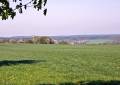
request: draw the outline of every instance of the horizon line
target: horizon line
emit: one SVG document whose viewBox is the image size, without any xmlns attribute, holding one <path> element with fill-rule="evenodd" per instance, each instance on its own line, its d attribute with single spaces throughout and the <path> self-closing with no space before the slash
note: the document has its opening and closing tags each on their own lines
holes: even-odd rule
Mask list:
<svg viewBox="0 0 120 85">
<path fill-rule="evenodd" d="M 98 36 L 103 35 L 120 35 L 120 34 L 114 34 L 110 33 L 112 34 L 77 34 L 65 35 L 21 35 L 9 36 L 0 36 L 0 37 L 4 37 L 2 38 L 7 37 L 9 38 L 10 37 L 24 37 L 37 36 L 53 36 L 51 37 L 58 36 L 90 36 L 94 35 Z"/>
</svg>

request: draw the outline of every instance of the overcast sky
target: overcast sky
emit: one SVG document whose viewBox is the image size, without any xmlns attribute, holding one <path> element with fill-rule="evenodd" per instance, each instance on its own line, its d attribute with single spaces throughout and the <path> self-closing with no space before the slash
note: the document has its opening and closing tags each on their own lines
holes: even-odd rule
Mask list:
<svg viewBox="0 0 120 85">
<path fill-rule="evenodd" d="M 48 10 L 48 13 L 46 17 L 43 14 L 42 16 L 42 11 L 37 12 L 37 11 L 31 8 L 30 8 L 22 14 L 18 14 L 12 21 L 11 19 L 4 21 L 0 21 L 0 36 L 21 36 L 40 35 L 77 35 L 96 34 L 120 34 L 120 0 L 48 0 L 47 6 Z"/>
</svg>

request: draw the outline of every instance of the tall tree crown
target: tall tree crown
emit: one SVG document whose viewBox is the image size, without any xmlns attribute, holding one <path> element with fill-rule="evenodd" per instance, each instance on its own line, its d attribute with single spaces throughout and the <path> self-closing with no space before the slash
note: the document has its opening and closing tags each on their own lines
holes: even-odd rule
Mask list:
<svg viewBox="0 0 120 85">
<path fill-rule="evenodd" d="M 38 10 L 39 12 L 39 10 L 43 10 L 43 14 L 46 15 L 47 13 L 47 9 L 43 7 L 45 7 L 46 6 L 47 0 L 24 0 L 26 1 L 22 0 L 0 0 L 0 19 L 5 20 L 9 18 L 10 17 L 13 19 L 16 15 L 17 10 L 20 14 L 23 13 L 23 9 L 25 9 L 25 11 L 28 7 L 32 7 Z M 16 6 L 11 6 L 13 4 Z"/>
</svg>

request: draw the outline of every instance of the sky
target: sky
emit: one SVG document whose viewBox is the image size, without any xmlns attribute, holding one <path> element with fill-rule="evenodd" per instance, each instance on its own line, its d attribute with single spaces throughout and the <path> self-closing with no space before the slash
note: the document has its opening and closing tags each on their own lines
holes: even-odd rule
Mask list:
<svg viewBox="0 0 120 85">
<path fill-rule="evenodd" d="M 42 11 L 36 11 L 36 10 L 32 8 L 28 8 L 23 14 L 17 14 L 17 16 L 13 19 L 14 20 L 10 19 L 4 21 L 0 20 L 0 37 L 3 36 L 22 36 L 41 35 L 47 36 L 66 35 L 80 35 L 99 34 L 120 34 L 120 0 L 48 0 L 46 8 L 48 9 L 48 13 L 45 17 L 42 13 Z"/>
</svg>

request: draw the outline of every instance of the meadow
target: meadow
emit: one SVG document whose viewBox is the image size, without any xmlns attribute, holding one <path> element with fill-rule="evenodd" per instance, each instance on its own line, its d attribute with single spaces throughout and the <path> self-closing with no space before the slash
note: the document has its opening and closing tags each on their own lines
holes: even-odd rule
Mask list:
<svg viewBox="0 0 120 85">
<path fill-rule="evenodd" d="M 99 85 L 107 83 L 109 85 L 120 85 L 120 45 L 77 45 L 73 46 L 69 45 L 43 45 L 35 44 L 37 45 L 29 44 L 0 44 L 0 85 L 49 85 L 53 84 L 68 85 L 72 85 L 76 84 L 80 85 Z"/>
</svg>

